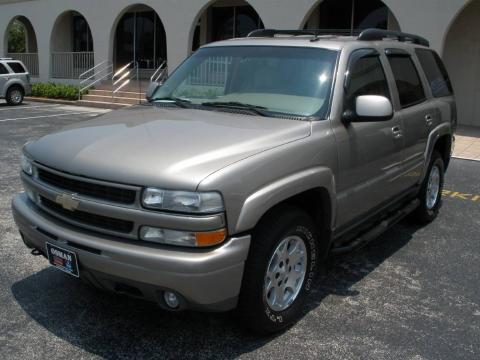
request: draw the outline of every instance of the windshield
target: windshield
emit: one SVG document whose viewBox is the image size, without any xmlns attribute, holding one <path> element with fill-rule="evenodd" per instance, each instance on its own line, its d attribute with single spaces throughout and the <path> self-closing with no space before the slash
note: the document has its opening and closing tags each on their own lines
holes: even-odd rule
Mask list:
<svg viewBox="0 0 480 360">
<path fill-rule="evenodd" d="M 153 101 L 174 100 L 197 105 L 214 106 L 246 106 L 252 109 L 262 109 L 273 114 L 278 113 L 303 117 L 314 116 L 324 119 L 328 113 L 329 103 L 337 56 L 337 51 L 317 48 L 262 46 L 223 46 L 202 48 L 184 62 L 156 92 L 153 97 Z"/>
</svg>

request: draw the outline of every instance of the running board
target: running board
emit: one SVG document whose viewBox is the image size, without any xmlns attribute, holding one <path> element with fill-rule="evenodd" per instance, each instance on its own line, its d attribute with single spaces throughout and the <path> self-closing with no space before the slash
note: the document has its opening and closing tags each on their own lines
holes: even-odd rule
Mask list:
<svg viewBox="0 0 480 360">
<path fill-rule="evenodd" d="M 340 255 L 348 253 L 358 249 L 366 245 L 373 240 L 379 237 L 383 233 L 391 227 L 400 221 L 405 217 L 414 211 L 420 204 L 420 200 L 416 199 L 404 207 L 394 212 L 391 216 L 384 220 L 382 222 L 351 242 L 344 245 L 338 247 L 334 247 L 331 251 L 331 255 Z"/>
</svg>

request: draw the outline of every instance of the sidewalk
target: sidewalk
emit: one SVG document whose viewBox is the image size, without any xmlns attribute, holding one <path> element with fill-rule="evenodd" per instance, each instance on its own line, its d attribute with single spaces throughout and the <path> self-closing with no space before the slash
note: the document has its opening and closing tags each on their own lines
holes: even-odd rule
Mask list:
<svg viewBox="0 0 480 360">
<path fill-rule="evenodd" d="M 455 147 L 453 157 L 461 158 L 480 161 L 480 127 L 473 127 L 469 126 L 459 125 L 457 129 Z"/>
</svg>

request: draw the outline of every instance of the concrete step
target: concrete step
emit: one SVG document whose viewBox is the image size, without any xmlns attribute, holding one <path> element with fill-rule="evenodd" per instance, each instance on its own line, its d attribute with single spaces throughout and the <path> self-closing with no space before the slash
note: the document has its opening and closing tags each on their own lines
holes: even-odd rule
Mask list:
<svg viewBox="0 0 480 360">
<path fill-rule="evenodd" d="M 105 109 L 111 109 L 113 110 L 133 106 L 130 104 L 115 103 L 98 101 L 84 100 L 80 100 L 76 102 L 75 101 L 75 105 L 91 107 Z"/>
<path fill-rule="evenodd" d="M 150 83 L 149 81 L 143 81 L 138 84 L 135 82 L 133 82 L 127 85 L 121 89 L 121 91 L 128 92 L 145 92 L 148 87 Z M 105 83 L 98 84 L 95 86 L 95 90 L 104 90 L 111 91 L 112 89 L 112 85 L 109 81 Z"/>
<path fill-rule="evenodd" d="M 140 99 L 137 97 L 119 97 L 115 96 L 113 99 L 111 95 L 92 95 L 88 94 L 90 95 L 84 95 L 81 100 L 89 101 L 93 101 L 118 104 L 116 103 L 124 104 L 128 104 L 133 105 L 141 103 L 147 103 L 146 99 Z"/>
<path fill-rule="evenodd" d="M 133 92 L 121 91 L 116 93 L 115 92 L 115 97 L 120 98 L 135 98 L 140 99 L 140 98 L 144 99 L 145 97 L 145 93 Z M 100 90 L 94 89 L 96 90 L 90 90 L 88 94 L 89 95 L 106 96 L 110 96 L 110 98 L 112 94 L 111 90 Z"/>
</svg>

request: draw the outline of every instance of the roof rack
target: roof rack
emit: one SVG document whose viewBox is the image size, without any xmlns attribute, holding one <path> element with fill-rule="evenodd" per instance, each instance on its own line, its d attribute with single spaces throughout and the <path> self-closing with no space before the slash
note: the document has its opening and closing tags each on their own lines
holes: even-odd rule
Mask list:
<svg viewBox="0 0 480 360">
<path fill-rule="evenodd" d="M 0 57 L 0 60 L 13 60 L 13 58 L 4 57 Z"/>
<path fill-rule="evenodd" d="M 421 45 L 426 47 L 430 47 L 429 41 L 422 37 L 417 35 L 406 33 L 394 31 L 385 30 L 377 29 L 368 29 L 363 31 L 362 31 L 360 35 L 358 36 L 358 40 L 365 41 L 369 41 L 382 40 L 386 38 L 391 38 L 396 39 L 401 42 L 405 42 L 409 41 L 415 44 Z"/>
<path fill-rule="evenodd" d="M 281 35 L 302 36 L 308 35 L 312 36 L 316 36 L 317 32 L 314 30 L 287 30 L 265 29 L 258 29 L 260 30 L 255 30 L 251 32 L 246 36 L 249 37 L 268 37 L 272 38 L 276 35 Z"/>
</svg>

